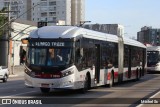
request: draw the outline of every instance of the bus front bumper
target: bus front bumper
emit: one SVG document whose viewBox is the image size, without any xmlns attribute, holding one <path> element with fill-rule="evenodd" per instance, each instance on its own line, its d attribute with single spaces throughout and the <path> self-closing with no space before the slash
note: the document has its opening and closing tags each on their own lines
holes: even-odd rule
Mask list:
<svg viewBox="0 0 160 107">
<path fill-rule="evenodd" d="M 70 75 L 62 78 L 54 79 L 47 79 L 35 78 L 28 76 L 30 75 L 25 74 L 25 85 L 28 87 L 41 87 L 45 88 L 60 89 L 76 89 L 76 86 L 74 80 L 74 75 Z"/>
</svg>

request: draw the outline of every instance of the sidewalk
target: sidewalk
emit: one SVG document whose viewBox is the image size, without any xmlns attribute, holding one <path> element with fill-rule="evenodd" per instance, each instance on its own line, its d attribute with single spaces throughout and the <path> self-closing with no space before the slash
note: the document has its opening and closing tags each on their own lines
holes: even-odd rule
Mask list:
<svg viewBox="0 0 160 107">
<path fill-rule="evenodd" d="M 14 66 L 13 68 L 13 72 L 10 71 L 9 74 L 10 72 L 9 77 L 13 77 L 22 76 L 24 75 L 24 65 L 20 65 L 18 66 Z"/>
</svg>

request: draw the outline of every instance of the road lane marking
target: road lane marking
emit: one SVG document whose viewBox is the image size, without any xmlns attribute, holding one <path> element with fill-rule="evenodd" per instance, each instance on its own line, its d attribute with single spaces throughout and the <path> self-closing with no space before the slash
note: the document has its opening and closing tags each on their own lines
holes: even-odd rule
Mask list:
<svg viewBox="0 0 160 107">
<path fill-rule="evenodd" d="M 28 92 L 20 93 L 7 96 L 0 97 L 1 98 L 12 98 L 10 97 L 21 95 L 31 93 L 36 92 L 38 91 L 30 91 Z"/>
</svg>

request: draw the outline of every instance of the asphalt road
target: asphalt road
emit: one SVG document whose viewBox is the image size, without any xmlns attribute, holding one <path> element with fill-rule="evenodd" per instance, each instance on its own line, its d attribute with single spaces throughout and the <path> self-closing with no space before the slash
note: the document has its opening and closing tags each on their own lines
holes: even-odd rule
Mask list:
<svg viewBox="0 0 160 107">
<path fill-rule="evenodd" d="M 156 99 L 159 101 L 159 104 L 140 104 L 141 99 L 144 98 L 149 98 L 151 97 L 156 98 L 160 98 L 160 93 L 156 95 L 155 94 L 159 92 L 160 92 L 160 74 L 147 74 L 139 81 L 133 81 L 125 82 L 122 84 L 116 84 L 114 87 L 110 88 L 104 86 L 95 88 L 88 91 L 87 93 L 83 94 L 78 90 L 74 91 L 65 90 L 58 91 L 52 90 L 50 93 L 46 94 L 42 94 L 39 88 L 29 88 L 25 87 L 24 83 L 23 76 L 10 77 L 7 83 L 2 83 L 0 80 L 0 100 L 4 99 L 8 99 L 12 98 L 18 100 L 20 99 L 24 101 L 23 103 L 25 103 L 25 101 L 32 100 L 32 99 L 37 100 L 38 103 L 44 103 L 41 105 L 28 105 L 32 107 L 61 107 L 113 107 L 128 107 L 128 106 L 132 107 L 136 106 L 141 107 L 159 107 L 160 103 L 160 99 Z M 17 105 L 4 105 L 0 105 L 0 107 L 13 107 Z M 23 105 L 19 105 L 18 106 L 29 107 L 25 104 L 24 104 Z"/>
</svg>

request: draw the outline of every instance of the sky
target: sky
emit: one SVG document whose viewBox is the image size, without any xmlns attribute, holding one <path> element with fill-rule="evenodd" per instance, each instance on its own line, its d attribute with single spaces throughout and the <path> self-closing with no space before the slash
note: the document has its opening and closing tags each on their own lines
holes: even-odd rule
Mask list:
<svg viewBox="0 0 160 107">
<path fill-rule="evenodd" d="M 124 36 L 131 38 L 137 38 L 137 32 L 139 32 L 143 26 L 152 26 L 152 28 L 160 28 L 160 0 L 85 0 L 85 20 L 87 21 L 91 21 L 91 24 L 96 24 L 94 23 L 103 24 L 120 24 L 124 26 Z"/>
</svg>

